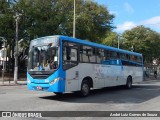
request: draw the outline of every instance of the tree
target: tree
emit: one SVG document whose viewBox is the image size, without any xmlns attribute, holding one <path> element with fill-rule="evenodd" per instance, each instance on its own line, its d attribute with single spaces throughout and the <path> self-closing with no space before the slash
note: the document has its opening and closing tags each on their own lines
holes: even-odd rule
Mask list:
<svg viewBox="0 0 160 120">
<path fill-rule="evenodd" d="M 117 49 L 118 43 L 118 34 L 115 32 L 110 32 L 106 34 L 106 38 L 102 41 L 102 43 L 108 46 L 116 47 Z"/>
<path fill-rule="evenodd" d="M 12 57 L 13 59 L 13 54 L 11 56 L 10 54 L 12 50 L 12 54 L 13 52 L 14 54 L 13 50 L 14 52 L 13 46 L 14 46 L 15 30 L 15 26 L 14 22 L 15 22 L 13 18 L 13 15 L 10 8 L 11 8 L 11 4 L 13 3 L 8 3 L 7 0 L 1 0 L 0 3 L 0 36 L 5 38 L 7 41 L 6 46 L 7 44 L 7 56 L 9 59 L 9 64 L 10 62 L 9 66 L 10 65 L 8 69 L 13 68 L 14 61 L 10 58 Z M 2 45 L 2 42 L 0 39 L 0 49 Z"/>
<path fill-rule="evenodd" d="M 10 4 L 5 1 L 7 0 L 1 0 L 0 3 L 0 35 L 1 37 L 5 37 L 7 39 L 7 43 L 10 44 L 12 41 L 13 43 L 14 36 L 14 32 L 15 34 L 13 27 L 14 29 L 14 23 L 13 25 L 14 21 L 13 16 L 10 12 Z M 0 48 L 1 46 L 2 40 L 1 42 L 0 40 Z"/>
<path fill-rule="evenodd" d="M 70 36 L 72 36 L 73 28 L 73 0 L 23 0 L 19 0 L 16 5 L 16 8 L 22 10 L 24 15 L 23 20 L 21 26 L 23 33 L 20 34 L 23 34 L 25 30 L 26 32 L 30 37 L 32 39 L 36 37 L 46 36 L 47 35 L 60 34 Z M 112 21 L 114 17 L 113 15 L 110 15 L 106 7 L 99 5 L 96 3 L 91 1 L 85 0 L 76 0 L 76 36 L 77 38 L 86 39 L 92 41 L 99 42 L 101 38 L 103 38 L 104 37 L 106 32 L 111 31 L 113 27 L 112 25 Z"/>
<path fill-rule="evenodd" d="M 19 43 L 23 49 L 20 49 L 23 51 L 19 51 L 19 56 L 19 60 L 21 60 L 20 58 L 24 58 L 22 53 L 28 49 L 30 40 L 34 39 L 34 38 L 52 35 L 63 35 L 72 36 L 73 28 L 73 0 L 9 0 L 9 2 L 6 2 L 6 0 L 1 0 L 0 3 L 0 13 L 4 15 L 0 15 L 0 36 L 4 37 L 8 40 L 7 42 L 10 47 L 9 49 L 14 53 L 14 47 L 15 41 L 14 43 L 15 35 L 15 19 L 12 17 L 15 16 L 16 12 L 21 13 L 22 15 L 19 22 L 19 40 L 23 40 L 24 41 Z M 91 1 L 87 0 L 76 0 L 76 37 L 78 38 L 85 39 L 96 42 L 103 42 L 101 41 L 105 36 L 106 32 L 107 32 L 111 31 L 113 27 L 112 22 L 114 16 L 110 14 L 109 13 L 106 7 L 103 6 Z M 12 56 L 13 58 L 13 53 Z"/>
<path fill-rule="evenodd" d="M 160 34 L 154 31 L 149 28 L 145 28 L 144 26 L 140 26 L 136 27 L 130 30 L 124 32 L 122 36 L 124 36 L 122 37 L 126 39 L 123 42 L 123 48 L 130 50 L 131 50 L 133 46 L 134 50 L 133 48 L 134 52 L 138 52 L 143 54 L 145 63 L 150 63 L 154 60 L 152 59 L 156 59 L 160 58 L 160 50 L 159 52 L 160 46 Z"/>
<path fill-rule="evenodd" d="M 96 3 L 89 1 L 82 0 L 84 1 L 79 0 L 77 4 L 77 23 L 76 22 L 77 28 L 76 33 L 78 38 L 87 39 L 91 41 L 98 42 L 102 42 L 101 39 L 105 38 L 106 33 L 110 32 L 113 28 L 112 21 L 114 17 L 113 15 L 110 15 L 106 7 L 99 5 Z"/>
</svg>

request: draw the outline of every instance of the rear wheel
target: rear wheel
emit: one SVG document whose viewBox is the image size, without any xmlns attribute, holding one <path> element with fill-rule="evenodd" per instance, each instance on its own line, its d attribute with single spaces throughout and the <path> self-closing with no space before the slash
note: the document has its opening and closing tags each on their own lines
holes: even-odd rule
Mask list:
<svg viewBox="0 0 160 120">
<path fill-rule="evenodd" d="M 126 87 L 127 89 L 131 89 L 132 87 L 132 78 L 130 77 L 127 78 Z"/>
<path fill-rule="evenodd" d="M 80 90 L 81 96 L 85 97 L 89 95 L 90 91 L 90 87 L 88 81 L 86 80 L 84 80 L 81 85 L 81 92 Z"/>
</svg>

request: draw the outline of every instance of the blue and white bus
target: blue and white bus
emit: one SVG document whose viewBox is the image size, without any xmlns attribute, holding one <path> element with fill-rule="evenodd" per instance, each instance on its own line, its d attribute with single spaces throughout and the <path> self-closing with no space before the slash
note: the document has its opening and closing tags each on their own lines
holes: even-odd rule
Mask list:
<svg viewBox="0 0 160 120">
<path fill-rule="evenodd" d="M 82 96 L 86 96 L 90 94 L 90 89 L 94 89 L 112 86 L 124 85 L 128 88 L 132 88 L 132 83 L 141 82 L 143 79 L 143 59 L 142 54 L 137 53 L 115 48 L 87 41 L 60 35 L 54 36 L 48 36 L 40 38 L 35 39 L 31 41 L 29 51 L 28 65 L 27 78 L 27 85 L 29 90 L 53 92 L 56 94 L 60 94 L 68 92 L 80 91 Z"/>
</svg>

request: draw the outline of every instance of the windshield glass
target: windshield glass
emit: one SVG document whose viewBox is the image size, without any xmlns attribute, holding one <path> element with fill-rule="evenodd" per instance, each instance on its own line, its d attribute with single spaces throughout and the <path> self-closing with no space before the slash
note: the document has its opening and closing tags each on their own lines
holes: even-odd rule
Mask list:
<svg viewBox="0 0 160 120">
<path fill-rule="evenodd" d="M 59 57 L 58 53 L 59 49 L 58 51 L 58 46 L 55 45 L 51 43 L 47 44 L 49 45 L 37 46 L 32 46 L 29 51 L 28 67 L 28 70 L 31 71 L 52 71 L 58 68 L 59 62 L 58 55 Z"/>
</svg>

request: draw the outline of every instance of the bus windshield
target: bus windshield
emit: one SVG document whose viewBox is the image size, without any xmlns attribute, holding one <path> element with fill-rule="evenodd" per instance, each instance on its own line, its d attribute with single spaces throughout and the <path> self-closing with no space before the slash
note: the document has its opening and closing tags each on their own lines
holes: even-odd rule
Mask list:
<svg viewBox="0 0 160 120">
<path fill-rule="evenodd" d="M 51 43 L 47 45 L 36 46 L 32 46 L 29 51 L 28 67 L 28 70 L 31 71 L 53 71 L 58 68 L 59 63 L 58 50 L 59 52 L 58 48 L 59 47 Z"/>
</svg>

